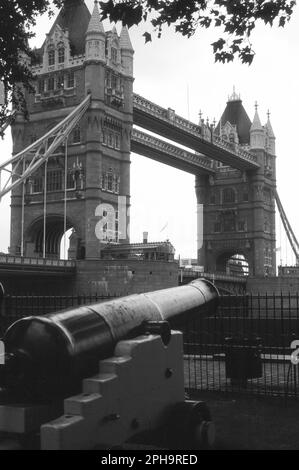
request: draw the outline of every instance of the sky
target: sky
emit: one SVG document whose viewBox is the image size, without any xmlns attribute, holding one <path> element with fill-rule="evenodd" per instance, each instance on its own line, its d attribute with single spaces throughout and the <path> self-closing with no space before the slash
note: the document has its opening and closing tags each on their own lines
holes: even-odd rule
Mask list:
<svg viewBox="0 0 299 470">
<path fill-rule="evenodd" d="M 220 37 L 218 29 L 199 30 L 190 40 L 174 32 L 172 27 L 164 29 L 161 39 L 155 39 L 150 43 L 145 44 L 143 34 L 146 29 L 144 25 L 130 29 L 131 40 L 135 51 L 134 64 L 135 92 L 164 107 L 174 109 L 178 114 L 197 123 L 200 109 L 205 117 L 218 121 L 226 105 L 227 98 L 235 87 L 250 118 L 254 116 L 254 102 L 258 102 L 258 110 L 263 125 L 266 121 L 268 108 L 270 110 L 272 127 L 276 136 L 277 170 L 277 185 L 279 194 L 292 227 L 299 238 L 299 220 L 297 206 L 299 194 L 299 168 L 297 142 L 299 99 L 298 77 L 299 73 L 298 39 L 299 35 L 299 13 L 297 8 L 291 20 L 284 29 L 276 27 L 271 28 L 258 23 L 251 39 L 256 55 L 251 66 L 242 64 L 237 58 L 230 64 L 215 63 L 211 43 Z M 194 176 L 132 153 L 131 178 L 131 242 L 142 241 L 142 231 L 149 231 L 149 241 L 170 240 L 176 249 L 176 255 L 186 258 L 196 257 L 196 200 L 194 186 Z M 9 196 L 5 196 L 0 203 L 0 251 L 6 252 L 9 245 Z M 281 224 L 277 218 L 277 229 L 278 263 L 293 264 L 294 258 L 285 240 Z M 35 28 L 36 36 L 31 42 L 32 46 L 41 46 L 45 32 L 51 28 L 47 16 L 39 19 Z M 0 162 L 5 161 L 10 156 L 12 149 L 9 130 L 4 140 L 0 141 Z M 92 10 L 93 0 L 86 0 L 87 6 Z M 110 25 L 105 21 L 105 29 L 110 29 Z M 116 25 L 119 32 L 121 25 Z"/>
</svg>

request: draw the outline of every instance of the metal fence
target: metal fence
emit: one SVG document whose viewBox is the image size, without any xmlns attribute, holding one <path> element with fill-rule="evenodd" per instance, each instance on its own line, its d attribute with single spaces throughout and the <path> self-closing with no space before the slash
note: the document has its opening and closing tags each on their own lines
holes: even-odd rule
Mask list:
<svg viewBox="0 0 299 470">
<path fill-rule="evenodd" d="M 291 354 L 295 351 L 290 344 L 299 337 L 299 295 L 265 295 L 225 296 L 221 298 L 218 310 L 213 316 L 207 315 L 193 319 L 184 326 L 185 380 L 187 391 L 204 391 L 233 392 L 272 396 L 299 397 L 299 365 L 291 363 Z"/>
<path fill-rule="evenodd" d="M 182 326 L 184 335 L 185 385 L 188 392 L 201 391 L 234 392 L 247 394 L 290 397 L 299 398 L 299 365 L 291 363 L 291 355 L 294 350 L 290 344 L 297 339 L 299 347 L 299 295 L 278 295 L 266 295 L 222 296 L 217 311 L 213 316 L 206 310 L 204 314 L 191 319 Z M 97 295 L 77 296 L 7 296 L 3 299 L 0 310 L 0 338 L 8 326 L 18 319 L 30 315 L 41 315 L 80 305 L 109 300 L 117 297 Z"/>
<path fill-rule="evenodd" d="M 5 330 L 14 322 L 19 319 L 28 316 L 44 315 L 50 313 L 77 306 L 90 304 L 96 302 L 111 300 L 118 296 L 102 295 L 93 294 L 95 295 L 53 296 L 6 296 L 4 297 L 0 307 L 0 337 L 4 334 Z"/>
</svg>

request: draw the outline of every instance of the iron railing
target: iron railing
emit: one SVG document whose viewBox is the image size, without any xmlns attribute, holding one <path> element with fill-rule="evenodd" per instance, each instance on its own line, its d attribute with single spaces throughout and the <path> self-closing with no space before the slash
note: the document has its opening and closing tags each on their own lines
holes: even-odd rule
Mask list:
<svg viewBox="0 0 299 470">
<path fill-rule="evenodd" d="M 207 308 L 203 315 L 195 316 L 180 326 L 184 334 L 185 385 L 187 392 L 210 391 L 299 398 L 299 365 L 291 363 L 291 355 L 294 351 L 290 344 L 299 338 L 299 295 L 274 294 L 264 295 L 224 296 L 220 298 L 218 310 L 212 316 Z M 7 296 L 3 299 L 0 309 L 0 338 L 9 325 L 20 318 L 30 315 L 41 315 L 80 305 L 109 300 L 118 296 L 105 296 L 94 295 L 56 296 Z"/>
<path fill-rule="evenodd" d="M 225 296 L 220 298 L 220 305 L 215 315 L 207 315 L 194 318 L 183 327 L 184 333 L 185 367 L 185 382 L 188 392 L 201 391 L 211 391 L 287 397 L 299 398 L 299 365 L 293 364 L 291 360 L 291 355 L 295 350 L 290 346 L 294 340 L 299 339 L 299 295 L 274 294 L 268 295 Z"/>
<path fill-rule="evenodd" d="M 26 316 L 32 316 L 43 315 L 65 309 L 81 305 L 85 305 L 97 302 L 106 301 L 118 297 L 117 295 L 102 295 L 95 294 L 91 295 L 56 296 L 5 296 L 2 301 L 0 308 L 0 337 L 4 334 L 5 330 L 14 322 Z"/>
</svg>

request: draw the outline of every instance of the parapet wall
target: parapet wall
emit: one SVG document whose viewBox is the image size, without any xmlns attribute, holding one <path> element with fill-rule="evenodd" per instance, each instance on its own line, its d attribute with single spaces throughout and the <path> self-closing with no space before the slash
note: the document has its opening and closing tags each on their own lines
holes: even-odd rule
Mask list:
<svg viewBox="0 0 299 470">
<path fill-rule="evenodd" d="M 115 295 L 125 295 L 146 292 L 178 286 L 178 264 L 175 262 L 158 262 L 160 261 L 151 262 L 135 260 L 100 261 L 96 260 L 90 260 L 86 261 L 77 261 L 77 270 L 75 283 L 77 292 L 94 293 Z"/>
<path fill-rule="evenodd" d="M 299 277 L 280 276 L 272 277 L 249 277 L 247 283 L 246 292 L 254 294 L 266 294 L 272 295 L 273 293 L 278 294 L 282 293 L 287 294 L 289 293 L 294 295 L 299 293 Z"/>
</svg>

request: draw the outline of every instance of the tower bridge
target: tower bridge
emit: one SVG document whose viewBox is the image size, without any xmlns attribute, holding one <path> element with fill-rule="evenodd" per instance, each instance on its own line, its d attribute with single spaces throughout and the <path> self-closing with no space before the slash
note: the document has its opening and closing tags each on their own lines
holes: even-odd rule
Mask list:
<svg viewBox="0 0 299 470">
<path fill-rule="evenodd" d="M 35 95 L 25 92 L 29 119 L 16 109 L 11 123 L 13 142 L 13 157 L 0 165 L 2 180 L 0 197 L 11 191 L 11 229 L 10 256 L 30 259 L 59 259 L 60 241 L 67 230 L 72 229 L 68 258 L 76 262 L 76 289 L 115 290 L 121 285 L 125 293 L 171 286 L 177 284 L 178 264 L 171 259 L 156 261 L 150 256 L 141 262 L 137 255 L 131 256 L 134 249 L 130 244 L 129 224 L 130 192 L 130 155 L 131 151 L 195 175 L 195 189 L 199 210 L 198 239 L 204 242 L 198 244 L 198 264 L 208 273 L 226 273 L 233 259 L 248 264 L 247 272 L 253 276 L 276 276 L 275 227 L 276 167 L 275 137 L 269 118 L 266 124 L 262 126 L 256 106 L 254 121 L 250 120 L 239 96 L 234 92 L 230 97 L 217 126 L 210 126 L 201 119 L 198 125 L 177 115 L 172 108 L 166 109 L 133 92 L 133 64 L 134 52 L 127 28 L 123 27 L 119 36 L 115 27 L 110 31 L 105 31 L 100 18 L 97 2 L 91 15 L 83 0 L 66 0 L 42 46 L 36 53 L 36 62 L 32 64 L 27 56 L 23 58 L 35 75 Z M 117 260 L 107 260 L 103 255 L 110 246 L 117 246 Z M 157 135 L 151 135 L 133 126 L 137 126 Z M 153 247 L 147 246 L 143 251 L 148 253 Z M 291 233 L 287 220 L 284 227 Z M 123 245 L 123 256 L 119 254 Z"/>
</svg>

